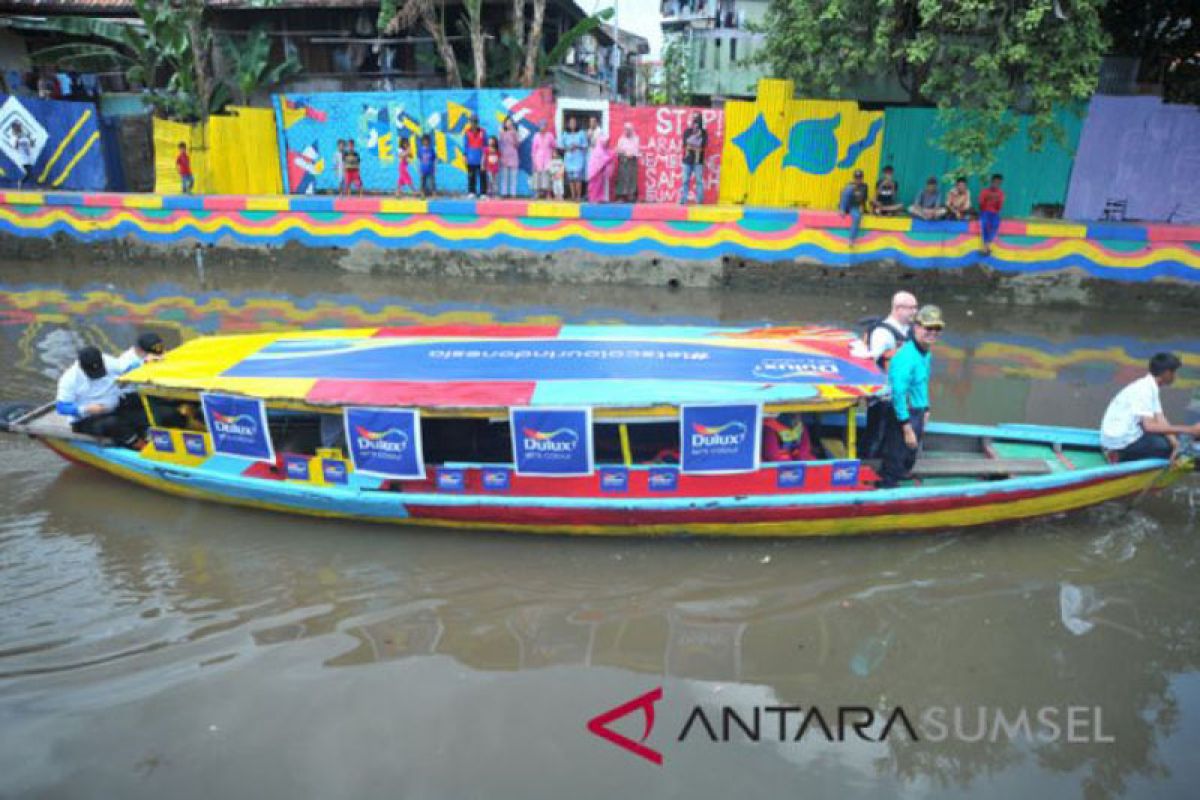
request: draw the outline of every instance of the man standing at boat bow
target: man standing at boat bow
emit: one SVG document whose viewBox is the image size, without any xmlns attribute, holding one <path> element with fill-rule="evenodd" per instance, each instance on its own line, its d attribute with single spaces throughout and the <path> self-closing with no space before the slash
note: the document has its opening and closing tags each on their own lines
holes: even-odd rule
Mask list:
<svg viewBox="0 0 1200 800">
<path fill-rule="evenodd" d="M 879 488 L 893 488 L 912 471 L 929 414 L 929 382 L 931 367 L 931 349 L 945 327 L 942 313 L 937 306 L 927 305 L 919 310 L 914 318 L 911 336 L 898 350 L 888 366 L 888 379 L 892 400 L 887 419 L 881 452 L 882 458 Z"/>
</svg>

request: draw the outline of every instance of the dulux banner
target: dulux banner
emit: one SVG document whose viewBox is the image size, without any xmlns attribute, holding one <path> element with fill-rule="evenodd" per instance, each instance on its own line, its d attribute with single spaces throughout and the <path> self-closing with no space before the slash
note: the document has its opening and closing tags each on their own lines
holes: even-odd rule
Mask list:
<svg viewBox="0 0 1200 800">
<path fill-rule="evenodd" d="M 756 404 L 709 406 L 694 405 L 683 406 L 681 410 L 681 470 L 686 473 L 732 473 L 753 471 L 759 467 L 759 435 L 761 406 Z"/>
<path fill-rule="evenodd" d="M 251 460 L 274 462 L 275 456 L 269 432 L 264 405 L 261 400 L 223 395 L 202 393 L 201 397 L 203 410 L 212 439 L 214 452 Z"/>
<path fill-rule="evenodd" d="M 591 475 L 593 471 L 591 409 L 554 409 L 514 408 L 509 411 L 513 454 L 517 473 L 524 475 L 547 475 L 552 476 Z"/>
<path fill-rule="evenodd" d="M 422 448 L 419 413 L 413 409 L 384 409 L 347 407 L 344 413 L 345 426 L 350 453 L 356 470 L 362 474 L 382 477 L 423 479 L 425 475 Z"/>
</svg>

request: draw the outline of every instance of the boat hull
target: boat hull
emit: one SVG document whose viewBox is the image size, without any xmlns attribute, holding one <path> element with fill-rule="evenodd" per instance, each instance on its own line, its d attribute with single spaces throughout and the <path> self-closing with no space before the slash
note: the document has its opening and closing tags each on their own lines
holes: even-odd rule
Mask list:
<svg viewBox="0 0 1200 800">
<path fill-rule="evenodd" d="M 760 496 L 644 498 L 531 497 L 370 491 L 257 479 L 192 467 L 147 462 L 136 452 L 84 442 L 43 439 L 46 445 L 67 459 L 176 496 L 310 516 L 419 526 L 533 533 L 653 536 L 686 534 L 726 537 L 774 537 L 835 536 L 927 531 L 1013 522 L 1072 511 L 1169 485 L 1189 469 L 1185 466 L 1174 467 L 1159 459 L 1049 475 L 948 487 L 904 487 L 899 489 Z"/>
</svg>

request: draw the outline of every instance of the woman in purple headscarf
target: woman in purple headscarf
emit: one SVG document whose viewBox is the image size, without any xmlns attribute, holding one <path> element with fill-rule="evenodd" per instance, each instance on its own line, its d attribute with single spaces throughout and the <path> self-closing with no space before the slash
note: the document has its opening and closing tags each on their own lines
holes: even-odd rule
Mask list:
<svg viewBox="0 0 1200 800">
<path fill-rule="evenodd" d="M 590 152 L 587 169 L 588 185 L 588 202 L 597 203 L 607 202 L 609 198 L 609 187 L 614 169 L 615 156 L 608 146 L 608 135 L 601 131 L 596 134 L 594 142 Z"/>
</svg>

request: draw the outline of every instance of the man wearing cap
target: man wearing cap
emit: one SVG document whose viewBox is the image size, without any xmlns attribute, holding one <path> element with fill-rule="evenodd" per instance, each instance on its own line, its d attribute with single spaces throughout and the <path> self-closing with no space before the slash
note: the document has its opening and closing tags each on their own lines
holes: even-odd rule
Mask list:
<svg viewBox="0 0 1200 800">
<path fill-rule="evenodd" d="M 839 209 L 842 214 L 850 216 L 851 220 L 850 233 L 851 243 L 856 239 L 859 231 L 863 209 L 867 202 L 867 189 L 862 169 L 854 170 L 852 181 L 842 190 L 839 203 Z"/>
<path fill-rule="evenodd" d="M 909 340 L 902 345 L 889 364 L 888 376 L 892 399 L 891 412 L 888 416 L 881 453 L 880 488 L 893 488 L 912 471 L 929 413 L 929 381 L 931 366 L 931 349 L 944 328 L 942 313 L 936 305 L 926 305 L 917 312 Z"/>
<path fill-rule="evenodd" d="M 117 357 L 117 375 L 123 375 L 141 367 L 145 362 L 160 360 L 165 352 L 165 346 L 161 336 L 153 332 L 142 332 L 133 345 Z M 127 385 L 121 388 L 119 411 L 137 431 L 142 432 L 149 424 L 145 409 L 134 385 Z"/>
<path fill-rule="evenodd" d="M 70 419 L 73 431 L 126 443 L 135 438 L 132 428 L 117 411 L 120 400 L 120 389 L 116 382 L 119 372 L 116 360 L 104 354 L 95 346 L 85 346 L 78 351 L 77 360 L 60 378 L 56 398 L 56 409 L 61 415 Z"/>
<path fill-rule="evenodd" d="M 1182 360 L 1171 352 L 1162 352 L 1154 355 L 1149 361 L 1147 374 L 1122 389 L 1109 404 L 1103 417 L 1100 432 L 1101 445 L 1120 462 L 1157 458 L 1174 458 L 1179 452 L 1178 434 L 1200 436 L 1200 423 L 1193 425 L 1173 425 L 1164 415 L 1160 399 L 1160 388 L 1174 383 L 1177 371 L 1182 367 Z"/>
</svg>

